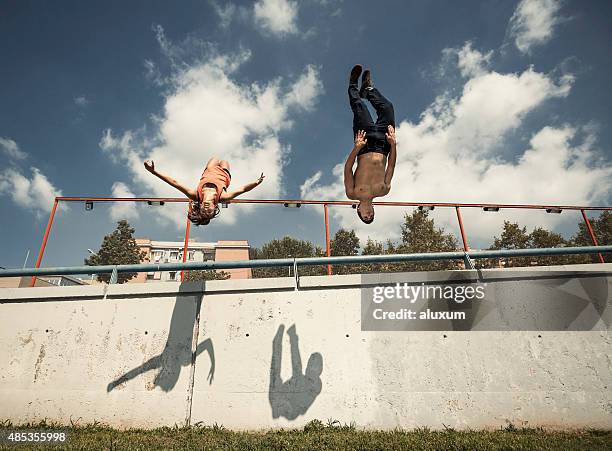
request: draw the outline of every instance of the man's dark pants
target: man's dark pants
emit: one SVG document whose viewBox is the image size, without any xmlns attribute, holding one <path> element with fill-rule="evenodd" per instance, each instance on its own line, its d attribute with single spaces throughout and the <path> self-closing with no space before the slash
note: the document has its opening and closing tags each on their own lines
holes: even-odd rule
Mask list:
<svg viewBox="0 0 612 451">
<path fill-rule="evenodd" d="M 360 129 L 366 132 L 367 145 L 363 150 L 372 151 L 383 151 L 388 154 L 390 147 L 386 140 L 386 134 L 388 125 L 395 127 L 394 109 L 392 103 L 387 99 L 375 88 L 365 89 L 366 98 L 373 106 L 377 114 L 377 120 L 374 122 L 366 105 L 364 100 L 359 95 L 359 91 L 356 84 L 350 84 L 348 90 L 350 105 L 353 112 L 353 138 Z"/>
</svg>

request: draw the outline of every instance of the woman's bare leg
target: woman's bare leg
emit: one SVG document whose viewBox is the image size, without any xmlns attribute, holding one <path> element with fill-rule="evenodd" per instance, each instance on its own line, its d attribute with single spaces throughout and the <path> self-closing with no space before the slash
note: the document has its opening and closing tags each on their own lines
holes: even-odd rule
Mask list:
<svg viewBox="0 0 612 451">
<path fill-rule="evenodd" d="M 217 166 L 221 165 L 220 164 L 220 160 L 218 158 L 214 157 L 213 157 L 207 162 L 206 167 L 207 168 Z"/>
</svg>

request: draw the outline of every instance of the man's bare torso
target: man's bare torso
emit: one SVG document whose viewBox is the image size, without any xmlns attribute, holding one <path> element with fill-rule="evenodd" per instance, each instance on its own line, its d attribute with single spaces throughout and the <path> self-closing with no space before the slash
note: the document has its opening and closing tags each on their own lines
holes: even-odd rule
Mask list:
<svg viewBox="0 0 612 451">
<path fill-rule="evenodd" d="M 383 154 L 375 152 L 369 152 L 357 157 L 357 166 L 354 173 L 354 194 L 357 199 L 377 197 L 386 195 L 389 191 L 389 187 L 385 183 L 385 176 L 387 160 L 387 156 Z"/>
</svg>

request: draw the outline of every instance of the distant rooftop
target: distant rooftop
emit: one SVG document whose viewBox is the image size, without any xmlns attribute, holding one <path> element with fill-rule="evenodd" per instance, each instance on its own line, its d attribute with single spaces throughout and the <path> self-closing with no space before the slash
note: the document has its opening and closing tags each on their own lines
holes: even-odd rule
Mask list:
<svg viewBox="0 0 612 451">
<path fill-rule="evenodd" d="M 241 247 L 239 248 L 249 247 L 249 244 L 247 240 L 220 240 L 216 242 L 199 242 L 194 239 L 190 239 L 188 245 L 189 249 L 214 249 L 220 247 Z M 165 248 L 169 249 L 182 248 L 184 247 L 184 241 L 163 241 L 151 240 L 147 238 L 136 238 L 135 240 L 138 246 L 149 246 L 155 248 Z"/>
</svg>

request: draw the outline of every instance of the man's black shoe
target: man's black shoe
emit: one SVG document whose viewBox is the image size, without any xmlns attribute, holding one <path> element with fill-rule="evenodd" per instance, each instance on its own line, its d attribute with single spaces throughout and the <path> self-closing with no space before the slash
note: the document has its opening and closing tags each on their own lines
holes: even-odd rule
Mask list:
<svg viewBox="0 0 612 451">
<path fill-rule="evenodd" d="M 349 84 L 352 85 L 357 85 L 358 83 L 359 75 L 361 74 L 362 70 L 362 66 L 358 64 L 357 63 L 352 69 L 350 73 Z"/>
<path fill-rule="evenodd" d="M 359 93 L 361 98 L 365 98 L 366 96 L 366 89 L 369 88 L 373 87 L 370 70 L 365 70 L 363 73 L 361 81 L 361 87 Z"/>
</svg>

